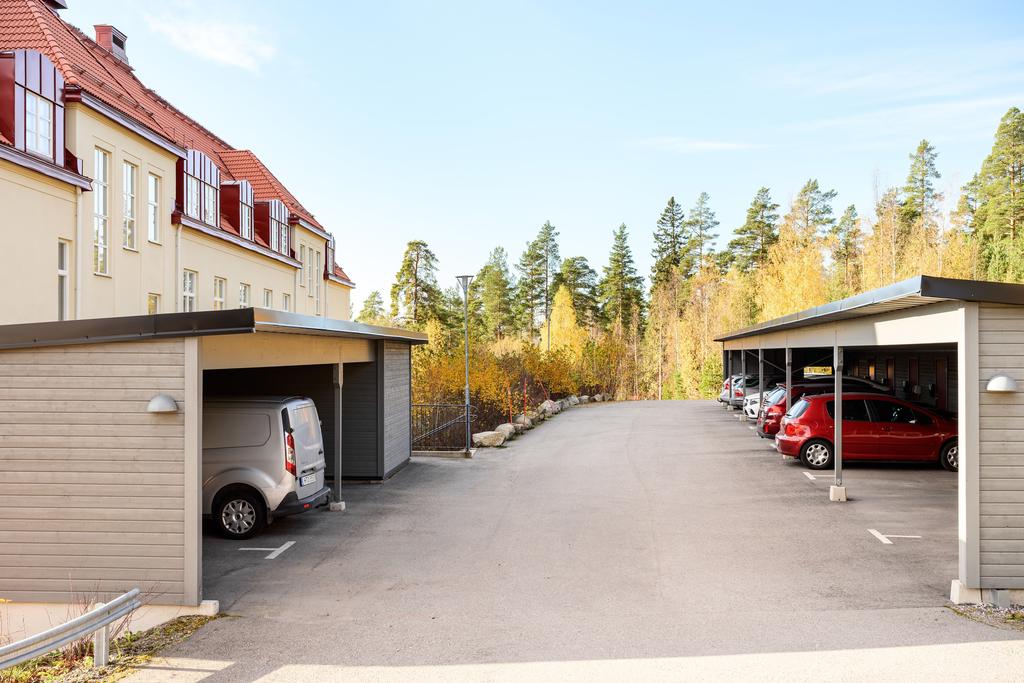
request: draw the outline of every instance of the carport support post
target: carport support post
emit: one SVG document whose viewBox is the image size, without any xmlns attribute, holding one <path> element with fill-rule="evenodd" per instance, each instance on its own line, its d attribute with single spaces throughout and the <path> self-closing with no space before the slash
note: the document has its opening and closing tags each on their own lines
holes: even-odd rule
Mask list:
<svg viewBox="0 0 1024 683">
<path fill-rule="evenodd" d="M 788 345 L 785 349 L 785 371 L 786 393 L 785 398 L 786 412 L 788 413 L 791 407 L 792 387 L 792 349 Z"/>
<path fill-rule="evenodd" d="M 343 456 L 342 449 L 342 404 L 343 364 L 334 364 L 332 371 L 333 379 L 335 436 L 333 464 L 334 479 L 332 484 L 330 511 L 345 511 L 345 503 L 342 497 L 342 460 Z"/>
<path fill-rule="evenodd" d="M 759 397 L 757 411 L 758 416 L 760 416 L 760 410 L 766 396 L 766 390 L 764 376 L 764 359 L 763 348 L 758 348 L 758 365 L 759 387 Z"/>
<path fill-rule="evenodd" d="M 726 409 L 731 411 L 731 405 L 733 397 L 734 387 L 735 382 L 733 380 L 733 353 L 731 349 L 726 351 L 727 367 L 727 372 L 726 376 L 729 387 L 729 391 L 728 395 L 729 399 L 726 403 Z"/>
<path fill-rule="evenodd" d="M 746 368 L 747 352 L 745 348 L 740 350 L 741 356 L 741 374 L 744 379 L 744 399 L 746 396 L 746 379 L 747 373 Z M 742 400 L 741 402 L 740 421 L 746 421 L 746 417 L 745 413 L 742 409 Z"/>
<path fill-rule="evenodd" d="M 830 488 L 830 501 L 838 502 L 847 501 L 846 488 L 843 484 L 842 473 L 842 462 L 843 444 L 842 440 L 843 426 L 843 403 L 842 388 L 843 366 L 843 348 L 836 343 L 834 350 L 833 372 L 834 378 L 834 483 Z"/>
</svg>

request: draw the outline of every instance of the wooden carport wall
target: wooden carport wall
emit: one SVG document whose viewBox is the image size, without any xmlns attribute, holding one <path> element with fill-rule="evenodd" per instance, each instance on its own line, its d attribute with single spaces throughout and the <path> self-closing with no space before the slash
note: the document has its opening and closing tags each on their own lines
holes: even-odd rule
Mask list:
<svg viewBox="0 0 1024 683">
<path fill-rule="evenodd" d="M 982 581 L 980 545 L 980 393 L 984 389 L 980 375 L 979 322 L 979 304 L 974 302 L 948 301 L 885 313 L 760 334 L 723 342 L 723 350 L 759 351 L 763 349 L 833 348 L 834 353 L 846 347 L 926 345 L 942 343 L 956 344 L 961 379 L 958 383 L 959 426 L 958 527 L 959 559 L 958 578 L 952 582 L 951 599 L 955 602 L 991 601 L 992 596 L 982 591 L 987 588 L 1024 588 L 1024 586 L 994 586 Z M 1014 307 L 1024 313 L 1024 307 Z"/>
</svg>

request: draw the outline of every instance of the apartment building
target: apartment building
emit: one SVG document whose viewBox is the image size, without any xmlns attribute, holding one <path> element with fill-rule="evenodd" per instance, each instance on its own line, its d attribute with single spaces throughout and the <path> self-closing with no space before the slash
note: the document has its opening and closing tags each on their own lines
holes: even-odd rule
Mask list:
<svg viewBox="0 0 1024 683">
<path fill-rule="evenodd" d="M 0 267 L 0 324 L 233 308 L 260 307 L 343 320 L 349 320 L 351 280 L 337 264 L 334 237 L 252 151 L 235 148 L 144 85 L 128 61 L 127 36 L 109 24 L 96 26 L 91 37 L 60 19 L 65 0 L 5 0 L 0 6 L 0 229 L 19 246 L 4 253 Z"/>
</svg>

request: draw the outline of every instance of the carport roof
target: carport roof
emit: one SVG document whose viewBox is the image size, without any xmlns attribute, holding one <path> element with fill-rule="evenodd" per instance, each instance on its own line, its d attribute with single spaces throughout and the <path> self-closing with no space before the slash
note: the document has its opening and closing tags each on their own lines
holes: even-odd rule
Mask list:
<svg viewBox="0 0 1024 683">
<path fill-rule="evenodd" d="M 1024 305 L 1024 285 L 983 281 L 954 279 L 920 275 L 894 284 L 761 323 L 720 336 L 714 340 L 722 342 L 750 337 L 766 333 L 812 326 L 824 323 L 885 313 L 943 301 L 958 300 L 1005 304 Z"/>
<path fill-rule="evenodd" d="M 428 340 L 427 335 L 414 331 L 370 325 L 258 308 L 245 308 L 217 311 L 210 311 L 102 318 L 21 324 L 0 325 L 0 349 L 7 349 L 135 340 L 262 332 L 269 332 L 362 339 L 399 341 L 411 344 L 425 344 Z"/>
</svg>

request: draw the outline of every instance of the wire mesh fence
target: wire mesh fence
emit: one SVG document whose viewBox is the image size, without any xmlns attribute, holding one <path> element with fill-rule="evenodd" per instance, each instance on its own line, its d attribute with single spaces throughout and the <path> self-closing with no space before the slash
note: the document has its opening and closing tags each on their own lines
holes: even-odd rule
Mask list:
<svg viewBox="0 0 1024 683">
<path fill-rule="evenodd" d="M 443 451 L 457 451 L 464 450 L 466 446 L 466 415 L 469 410 L 470 431 L 475 428 L 474 423 L 478 417 L 476 407 L 462 404 L 412 404 L 411 434 L 412 449 L 422 451 L 436 450 Z"/>
</svg>

